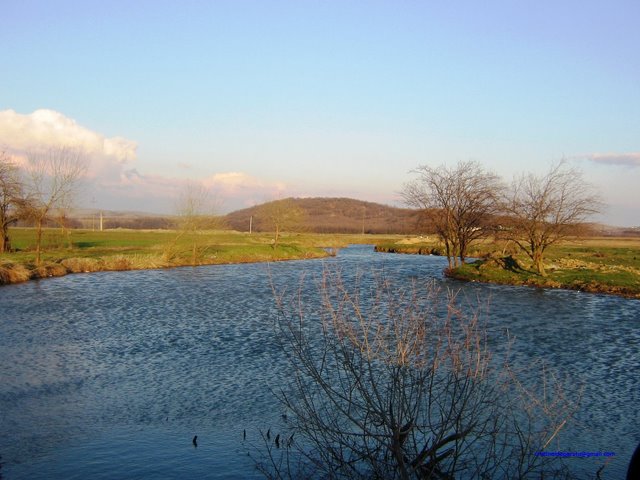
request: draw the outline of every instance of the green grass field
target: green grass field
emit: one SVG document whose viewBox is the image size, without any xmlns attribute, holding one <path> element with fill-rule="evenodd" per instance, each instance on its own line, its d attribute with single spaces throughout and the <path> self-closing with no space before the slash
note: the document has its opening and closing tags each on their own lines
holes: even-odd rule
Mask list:
<svg viewBox="0 0 640 480">
<path fill-rule="evenodd" d="M 10 233 L 14 252 L 0 254 L 0 284 L 71 273 L 107 270 L 130 270 L 194 265 L 280 261 L 297 259 L 320 258 L 331 254 L 331 250 L 351 244 L 376 244 L 378 251 L 419 254 L 442 254 L 443 249 L 436 237 L 410 238 L 399 235 L 367 235 L 292 233 L 282 235 L 277 248 L 273 248 L 273 235 L 266 233 L 251 234 L 225 230 L 190 233 L 166 230 L 71 230 L 69 237 L 59 229 L 46 229 L 44 233 L 42 262 L 39 266 L 35 264 L 35 231 L 30 228 L 13 228 Z M 480 258 L 448 273 L 453 277 L 465 280 L 509 284 L 567 288 L 610 293 L 640 298 L 640 238 L 606 238 L 573 238 L 549 248 L 545 261 L 548 276 L 542 277 L 533 270 L 530 260 L 511 243 L 495 242 L 490 239 L 476 243 L 470 250 L 470 256 Z"/>
<path fill-rule="evenodd" d="M 80 230 L 71 230 L 68 235 L 60 229 L 45 229 L 43 238 L 41 266 L 35 263 L 35 231 L 30 228 L 15 228 L 10 231 L 13 252 L 0 254 L 0 283 L 12 283 L 29 279 L 63 275 L 69 273 L 109 270 L 127 270 L 157 268 L 168 268 L 176 266 L 277 261 L 326 257 L 331 254 L 331 249 L 340 248 L 353 243 L 374 243 L 379 240 L 393 238 L 366 235 L 316 234 L 283 234 L 277 247 L 273 248 L 273 235 L 265 233 L 252 234 L 230 231 L 207 231 L 194 233 L 163 230 L 108 230 L 104 231 Z"/>
</svg>

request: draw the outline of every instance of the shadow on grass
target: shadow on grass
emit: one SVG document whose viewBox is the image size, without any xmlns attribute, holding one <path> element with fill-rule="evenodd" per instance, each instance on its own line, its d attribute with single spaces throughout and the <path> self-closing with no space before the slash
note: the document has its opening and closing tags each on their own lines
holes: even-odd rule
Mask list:
<svg viewBox="0 0 640 480">
<path fill-rule="evenodd" d="M 503 257 L 499 259 L 496 259 L 496 263 L 506 270 L 516 273 L 529 273 L 529 271 L 523 268 L 513 256 L 509 255 L 510 256 Z"/>
<path fill-rule="evenodd" d="M 78 242 L 73 242 L 73 245 L 75 248 L 84 249 L 101 246 L 105 243 L 104 242 L 96 241 L 80 241 Z"/>
</svg>

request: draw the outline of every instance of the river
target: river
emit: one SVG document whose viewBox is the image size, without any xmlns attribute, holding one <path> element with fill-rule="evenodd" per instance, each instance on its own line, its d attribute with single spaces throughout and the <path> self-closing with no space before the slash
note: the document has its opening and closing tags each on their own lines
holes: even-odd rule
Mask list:
<svg viewBox="0 0 640 480">
<path fill-rule="evenodd" d="M 568 391 L 584 387 L 580 412 L 562 434 L 563 450 L 615 453 L 604 471 L 604 478 L 623 478 L 631 453 L 640 440 L 640 301 L 571 291 L 461 283 L 441 277 L 445 261 L 439 257 L 374 253 L 371 246 L 355 246 L 342 250 L 335 258 L 267 264 L 246 264 L 158 270 L 80 274 L 0 287 L 0 479 L 95 478 L 258 478 L 251 455 L 263 432 L 279 423 L 284 412 L 271 393 L 289 373 L 287 362 L 276 344 L 272 326 L 274 306 L 271 284 L 296 289 L 301 275 L 319 276 L 327 265 L 348 272 L 378 270 L 398 285 L 435 279 L 447 288 L 460 289 L 463 297 L 488 302 L 491 331 L 508 331 L 515 339 L 513 354 L 523 366 L 533 359 L 544 359 L 550 370 L 563 373 L 569 381 Z M 578 473 L 594 472 L 605 461 L 604 457 L 569 459 L 569 466 Z M 191 442 L 198 435 L 197 448 Z"/>
</svg>

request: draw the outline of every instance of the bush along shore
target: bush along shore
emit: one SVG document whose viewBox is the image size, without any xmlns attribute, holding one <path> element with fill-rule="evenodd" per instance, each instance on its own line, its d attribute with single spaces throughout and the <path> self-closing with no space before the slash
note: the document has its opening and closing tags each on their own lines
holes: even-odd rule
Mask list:
<svg viewBox="0 0 640 480">
<path fill-rule="evenodd" d="M 574 239 L 550 248 L 545 259 L 547 275 L 541 276 L 534 269 L 528 258 L 507 245 L 486 242 L 478 244 L 472 253 L 475 258 L 456 268 L 444 270 L 447 277 L 460 280 L 510 285 L 518 285 L 545 288 L 561 288 L 589 292 L 611 294 L 640 299 L 640 239 L 588 238 L 590 239 Z M 435 242 L 406 241 L 379 245 L 375 250 L 396 253 L 442 255 L 442 248 Z"/>
</svg>

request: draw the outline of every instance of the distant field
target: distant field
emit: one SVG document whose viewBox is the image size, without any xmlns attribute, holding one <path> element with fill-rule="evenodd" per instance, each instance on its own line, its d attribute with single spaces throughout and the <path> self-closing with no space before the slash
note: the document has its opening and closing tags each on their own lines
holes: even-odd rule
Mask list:
<svg viewBox="0 0 640 480">
<path fill-rule="evenodd" d="M 162 248 L 174 241 L 180 232 L 173 230 L 144 230 L 120 229 L 97 231 L 80 229 L 71 231 L 72 249 L 88 253 L 107 253 L 120 249 L 124 249 L 143 253 Z M 404 237 L 397 235 L 324 234 L 309 233 L 283 233 L 281 243 L 285 245 L 294 245 L 307 248 L 322 248 L 343 247 L 352 243 L 362 244 L 367 243 L 373 244 L 385 240 L 394 241 Z M 273 235 L 269 233 L 250 233 L 225 230 L 199 232 L 197 235 L 184 236 L 179 239 L 179 245 L 190 246 L 194 239 L 213 248 L 223 246 L 271 246 Z M 35 230 L 31 228 L 12 228 L 11 233 L 12 246 L 22 254 L 29 255 L 35 244 Z M 60 229 L 45 229 L 43 247 L 53 253 L 66 250 L 66 237 Z"/>
</svg>

